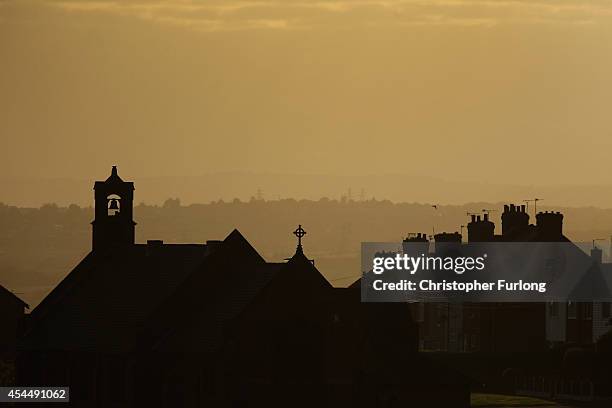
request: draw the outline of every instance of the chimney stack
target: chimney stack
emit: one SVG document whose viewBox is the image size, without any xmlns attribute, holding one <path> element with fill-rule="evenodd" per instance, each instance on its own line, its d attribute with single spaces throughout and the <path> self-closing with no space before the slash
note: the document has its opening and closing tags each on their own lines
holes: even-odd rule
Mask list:
<svg viewBox="0 0 612 408">
<path fill-rule="evenodd" d="M 501 216 L 502 220 L 502 236 L 507 240 L 511 240 L 521 235 L 528 229 L 529 223 L 529 216 L 525 210 L 525 205 L 517 206 L 513 204 L 509 205 L 504 205 L 504 211 Z"/>
<path fill-rule="evenodd" d="M 480 216 L 472 215 L 472 221 L 468 223 L 467 227 L 468 233 L 468 242 L 489 242 L 494 240 L 494 234 L 495 224 L 489 220 L 489 214 L 485 213 L 482 220 Z"/>
<path fill-rule="evenodd" d="M 563 238 L 562 231 L 563 215 L 559 212 L 551 212 L 547 211 L 545 212 L 539 212 L 536 216 L 536 224 L 538 231 L 540 240 L 556 242 Z"/>
<path fill-rule="evenodd" d="M 595 262 L 596 263 L 600 265 L 602 262 L 602 258 L 603 253 L 602 249 L 601 249 L 597 247 L 593 247 L 590 252 L 592 258 Z"/>
</svg>

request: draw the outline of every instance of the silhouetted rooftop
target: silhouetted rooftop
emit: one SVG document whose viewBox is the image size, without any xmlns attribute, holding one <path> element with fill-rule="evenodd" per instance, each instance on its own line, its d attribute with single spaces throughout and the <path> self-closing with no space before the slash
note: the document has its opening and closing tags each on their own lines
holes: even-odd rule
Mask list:
<svg viewBox="0 0 612 408">
<path fill-rule="evenodd" d="M 7 296 L 11 299 L 25 308 L 29 308 L 29 305 L 27 304 L 16 295 L 12 292 L 0 285 L 0 296 Z"/>
<path fill-rule="evenodd" d="M 37 349 L 124 352 L 143 345 L 152 349 L 167 350 L 173 348 L 172 335 L 188 331 L 195 351 L 202 351 L 217 346 L 221 333 L 221 322 L 236 317 L 274 277 L 283 272 L 299 273 L 317 271 L 312 276 L 321 284 L 331 286 L 304 255 L 295 256 L 286 263 L 267 263 L 238 231 L 234 230 L 219 244 L 212 246 L 201 244 L 165 244 L 160 241 L 152 241 L 98 254 L 90 254 L 32 311 L 31 328 L 21 346 L 25 349 Z M 183 342 L 181 348 L 190 347 Z"/>
<path fill-rule="evenodd" d="M 108 348 L 117 351 L 131 347 L 144 320 L 162 300 L 169 296 L 176 288 L 202 261 L 206 254 L 206 245 L 170 245 L 155 246 L 136 245 L 99 256 L 89 254 L 41 304 L 32 311 L 32 331 L 26 335 L 24 344 L 25 348 L 95 350 Z"/>
</svg>

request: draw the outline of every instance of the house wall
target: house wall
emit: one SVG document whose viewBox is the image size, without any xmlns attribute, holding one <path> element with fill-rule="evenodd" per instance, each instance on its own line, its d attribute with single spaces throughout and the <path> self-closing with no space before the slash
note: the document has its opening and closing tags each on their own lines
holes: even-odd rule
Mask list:
<svg viewBox="0 0 612 408">
<path fill-rule="evenodd" d="M 604 334 L 612 330 L 612 314 L 604 317 L 603 312 L 604 306 L 602 302 L 596 302 L 593 306 L 593 341 L 597 342 L 599 338 Z M 612 312 L 612 305 L 610 305 L 610 312 Z"/>
<path fill-rule="evenodd" d="M 568 305 L 567 318 L 566 340 L 568 343 L 579 344 L 591 344 L 593 341 L 593 325 L 592 312 L 589 313 L 589 310 L 592 311 L 593 304 L 584 302 L 575 302 L 574 307 L 576 312 L 572 315 L 570 311 L 571 306 Z"/>
<path fill-rule="evenodd" d="M 546 340 L 553 343 L 566 341 L 566 332 L 567 310 L 565 303 L 557 302 L 553 305 L 551 303 L 547 303 L 545 312 L 546 316 Z M 553 306 L 555 308 L 553 313 Z"/>
</svg>

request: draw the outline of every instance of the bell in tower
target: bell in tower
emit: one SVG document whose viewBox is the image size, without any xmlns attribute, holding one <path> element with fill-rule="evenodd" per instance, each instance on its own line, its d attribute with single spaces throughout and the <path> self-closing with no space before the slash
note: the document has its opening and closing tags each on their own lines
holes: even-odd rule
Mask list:
<svg viewBox="0 0 612 408">
<path fill-rule="evenodd" d="M 111 198 L 109 209 L 112 210 L 119 210 L 118 200 L 114 198 L 112 200 Z"/>
<path fill-rule="evenodd" d="M 92 223 L 93 229 L 93 250 L 96 251 L 106 250 L 112 248 L 129 246 L 134 244 L 135 240 L 135 223 L 133 220 L 133 195 L 134 187 L 133 182 L 128 182 L 124 181 L 118 176 L 117 167 L 113 166 L 110 176 L 104 181 L 96 181 L 94 186 L 95 204 L 95 218 Z"/>
</svg>

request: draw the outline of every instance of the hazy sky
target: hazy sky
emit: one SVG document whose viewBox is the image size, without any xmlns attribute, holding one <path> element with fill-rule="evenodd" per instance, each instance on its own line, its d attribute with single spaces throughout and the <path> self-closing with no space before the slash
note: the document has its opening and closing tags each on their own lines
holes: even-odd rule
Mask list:
<svg viewBox="0 0 612 408">
<path fill-rule="evenodd" d="M 120 164 L 123 173 L 131 176 L 196 175 L 220 171 L 338 174 L 421 173 L 452 180 L 516 183 L 608 183 L 611 177 L 609 158 L 612 153 L 612 1 L 521 0 L 249 1 L 0 1 L 0 172 L 6 176 L 103 178 L 112 164 Z"/>
</svg>

